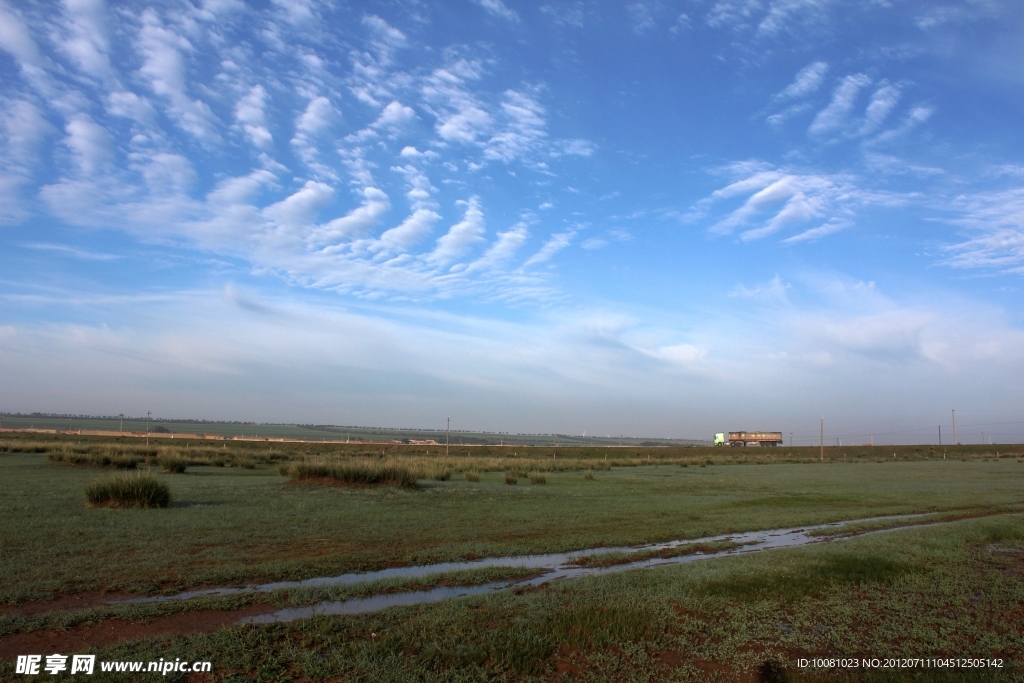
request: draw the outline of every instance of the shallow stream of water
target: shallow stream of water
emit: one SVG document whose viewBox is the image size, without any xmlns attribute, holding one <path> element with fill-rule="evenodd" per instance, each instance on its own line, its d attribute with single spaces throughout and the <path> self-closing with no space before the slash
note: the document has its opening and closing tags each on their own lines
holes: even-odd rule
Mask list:
<svg viewBox="0 0 1024 683">
<path fill-rule="evenodd" d="M 561 553 L 486 558 L 470 561 L 390 568 L 378 571 L 254 585 L 238 588 L 213 588 L 185 592 L 174 595 L 139 598 L 112 604 L 178 601 L 204 596 L 222 596 L 302 588 L 349 585 L 396 578 L 422 578 L 430 575 L 485 568 L 510 567 L 538 570 L 542 574 L 529 579 L 502 581 L 463 587 L 440 587 L 428 590 L 391 593 L 339 601 L 329 601 L 310 606 L 283 609 L 272 613 L 243 619 L 239 623 L 287 622 L 318 615 L 357 614 L 376 611 L 394 606 L 421 604 L 496 591 L 519 585 L 537 585 L 551 581 L 621 572 L 635 569 L 677 564 L 779 548 L 800 546 L 830 541 L 829 536 L 809 536 L 809 532 L 824 529 L 841 530 L 843 526 L 883 519 L 907 519 L 921 515 L 904 515 L 881 518 L 877 517 L 796 528 L 759 531 L 628 547 L 595 548 Z M 579 559 L 615 553 L 650 553 L 692 544 L 730 543 L 728 548 L 714 552 L 696 552 L 670 557 L 657 557 L 603 566 L 581 566 Z"/>
</svg>

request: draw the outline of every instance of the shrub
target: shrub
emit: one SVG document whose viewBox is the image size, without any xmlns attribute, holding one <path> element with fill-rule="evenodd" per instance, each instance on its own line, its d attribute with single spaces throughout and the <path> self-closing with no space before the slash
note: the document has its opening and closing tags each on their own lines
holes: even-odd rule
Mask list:
<svg viewBox="0 0 1024 683">
<path fill-rule="evenodd" d="M 507 485 L 516 485 L 519 478 L 517 473 L 513 472 L 505 472 L 504 476 L 504 480 Z"/>
<path fill-rule="evenodd" d="M 157 463 L 161 468 L 163 472 L 170 473 L 184 473 L 189 463 L 186 459 L 171 455 L 162 455 L 157 458 Z"/>
<path fill-rule="evenodd" d="M 589 469 L 585 471 L 584 475 L 584 479 L 589 481 L 594 479 L 594 471 Z"/>
<path fill-rule="evenodd" d="M 473 470 L 469 470 L 464 472 L 464 476 L 467 481 L 472 482 L 478 482 L 481 480 L 481 476 L 479 472 Z"/>
<path fill-rule="evenodd" d="M 151 474 L 119 474 L 107 479 L 97 481 L 86 488 L 86 497 L 89 505 L 94 507 L 103 506 L 128 508 L 133 507 L 167 507 L 170 502 L 170 492 L 168 487 Z"/>
<path fill-rule="evenodd" d="M 542 484 L 546 484 L 546 475 L 539 473 L 531 473 L 529 476 L 530 483 L 535 485 Z"/>
<path fill-rule="evenodd" d="M 412 471 L 405 467 L 388 462 L 381 462 L 369 460 L 360 460 L 336 463 L 321 461 L 311 461 L 294 463 L 288 470 L 292 480 L 306 480 L 329 479 L 342 484 L 357 485 L 388 485 L 406 487 L 415 487 L 416 478 Z"/>
</svg>

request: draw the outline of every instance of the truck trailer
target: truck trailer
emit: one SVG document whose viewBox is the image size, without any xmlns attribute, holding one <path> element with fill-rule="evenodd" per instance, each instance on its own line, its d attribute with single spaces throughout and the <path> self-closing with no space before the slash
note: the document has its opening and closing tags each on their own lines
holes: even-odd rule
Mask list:
<svg viewBox="0 0 1024 683">
<path fill-rule="evenodd" d="M 744 431 L 728 432 L 728 445 L 734 447 L 755 445 L 758 446 L 770 446 L 774 447 L 783 443 L 783 439 L 782 432 L 754 431 L 750 432 Z"/>
</svg>

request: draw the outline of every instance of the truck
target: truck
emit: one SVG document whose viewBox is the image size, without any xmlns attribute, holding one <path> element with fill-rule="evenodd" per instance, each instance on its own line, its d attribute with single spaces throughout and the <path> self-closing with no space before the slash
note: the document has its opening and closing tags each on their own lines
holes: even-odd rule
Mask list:
<svg viewBox="0 0 1024 683">
<path fill-rule="evenodd" d="M 744 447 L 753 445 L 760 446 L 770 446 L 774 447 L 783 443 L 783 439 L 782 432 L 766 431 L 737 431 L 728 433 L 728 445 L 735 447 L 743 446 Z"/>
</svg>

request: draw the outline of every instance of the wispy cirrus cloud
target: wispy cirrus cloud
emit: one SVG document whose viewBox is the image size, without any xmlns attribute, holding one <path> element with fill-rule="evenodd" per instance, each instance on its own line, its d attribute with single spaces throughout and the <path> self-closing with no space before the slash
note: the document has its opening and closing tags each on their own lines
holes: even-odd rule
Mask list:
<svg viewBox="0 0 1024 683">
<path fill-rule="evenodd" d="M 954 213 L 953 223 L 964 228 L 968 235 L 967 239 L 942 247 L 947 256 L 944 262 L 948 265 L 960 268 L 977 268 L 1016 273 L 1024 273 L 1024 188 L 1015 187 L 1010 189 L 959 196 L 953 202 L 951 208 Z"/>
<path fill-rule="evenodd" d="M 473 2 L 486 10 L 490 14 L 505 20 L 516 22 L 521 21 L 517 12 L 506 5 L 500 0 L 473 0 Z"/>
<path fill-rule="evenodd" d="M 859 211 L 868 206 L 903 206 L 908 200 L 907 195 L 865 188 L 857 176 L 850 174 L 833 174 L 801 172 L 757 162 L 742 162 L 728 167 L 723 171 L 734 178 L 731 182 L 695 204 L 683 219 L 689 222 L 700 221 L 710 223 L 708 230 L 713 235 L 727 235 L 737 233 L 742 241 L 754 241 L 780 233 L 792 233 L 782 241 L 790 244 L 816 240 L 852 226 Z"/>
<path fill-rule="evenodd" d="M 596 145 L 583 138 L 551 138 L 543 84 L 527 83 L 494 91 L 482 86 L 488 66 L 465 49 L 441 52 L 432 67 L 403 56 L 419 48 L 404 31 L 376 14 L 363 14 L 354 25 L 346 63 L 316 29 L 316 20 L 327 8 L 302 0 L 283 0 L 264 12 L 236 3 L 196 6 L 186 3 L 111 12 L 101 0 L 66 2 L 52 30 L 1 7 L 11 22 L 0 30 L 0 46 L 18 58 L 26 80 L 62 95 L 51 110 L 23 99 L 6 107 L 3 146 L 8 165 L 1 173 L 0 221 L 25 220 L 33 191 L 47 210 L 71 226 L 116 226 L 143 240 L 169 241 L 240 258 L 306 286 L 334 288 L 367 295 L 448 296 L 476 291 L 549 294 L 536 277 L 514 276 L 526 257 L 518 252 L 536 240 L 532 253 L 548 243 L 521 224 L 506 230 L 488 231 L 483 199 L 470 188 L 491 164 L 551 175 L 550 165 L 596 154 Z M 45 182 L 35 179 L 45 136 L 59 138 L 60 166 Z M 500 2 L 486 2 L 485 10 L 518 22 L 518 14 Z M 48 31 L 57 46 L 49 51 L 31 38 Z M 76 84 L 61 76 L 71 68 L 82 75 Z M 326 66 L 333 61 L 349 71 L 335 74 Z M 251 58 L 262 49 L 266 63 Z"/>
</svg>

